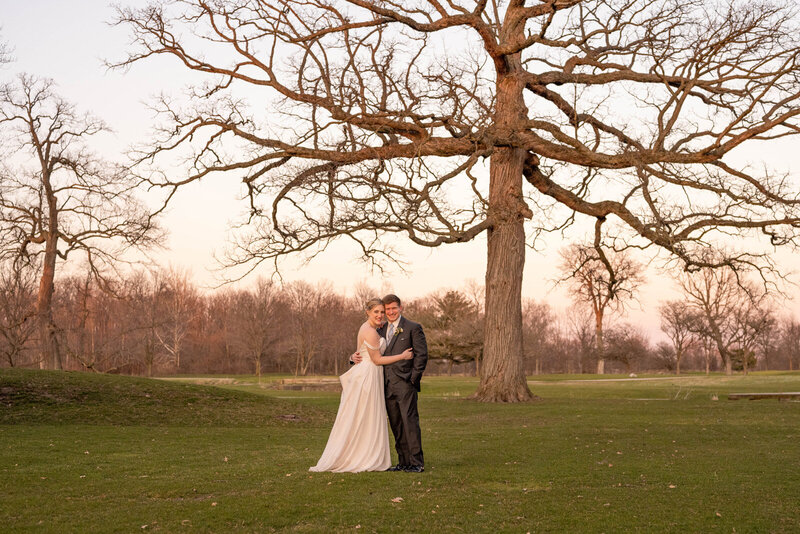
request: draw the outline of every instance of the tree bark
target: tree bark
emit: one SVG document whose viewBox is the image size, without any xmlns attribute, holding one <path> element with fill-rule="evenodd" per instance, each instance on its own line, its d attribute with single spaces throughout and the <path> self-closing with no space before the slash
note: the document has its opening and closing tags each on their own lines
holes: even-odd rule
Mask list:
<svg viewBox="0 0 800 534">
<path fill-rule="evenodd" d="M 530 400 L 533 396 L 528 387 L 523 368 L 521 285 L 525 256 L 525 242 L 522 191 L 523 166 L 527 155 L 526 151 L 509 147 L 495 149 L 490 162 L 489 216 L 493 224 L 488 233 L 485 310 L 486 324 L 484 338 L 484 348 L 480 386 L 472 398 L 487 402 L 517 402 Z M 498 82 L 497 114 L 501 114 L 502 107 L 511 107 L 511 113 L 518 113 L 520 106 L 524 108 L 520 83 L 511 77 Z"/>
<path fill-rule="evenodd" d="M 604 375 L 604 366 L 605 362 L 604 355 L 603 330 L 603 315 L 601 311 L 595 315 L 596 323 L 596 328 L 595 332 L 596 338 L 596 348 L 598 360 L 597 363 L 597 374 Z"/>
<path fill-rule="evenodd" d="M 42 178 L 48 209 L 48 214 L 45 249 L 37 298 L 37 318 L 40 342 L 40 356 L 47 369 L 61 369 L 61 359 L 56 332 L 56 328 L 52 314 L 52 300 L 54 292 L 54 280 L 57 255 L 58 231 L 58 211 L 57 200 L 53 191 L 48 172 L 45 169 Z"/>
<path fill-rule="evenodd" d="M 530 400 L 532 395 L 528 387 L 522 364 L 523 357 L 521 289 L 525 250 L 525 238 L 522 218 L 510 208 L 514 201 L 521 197 L 522 171 L 525 155 L 523 151 L 510 148 L 503 148 L 496 151 L 491 160 L 490 209 L 493 213 L 494 225 L 488 233 L 488 247 L 486 285 L 484 350 L 480 385 L 473 397 L 477 400 L 488 402 L 516 402 Z"/>
</svg>

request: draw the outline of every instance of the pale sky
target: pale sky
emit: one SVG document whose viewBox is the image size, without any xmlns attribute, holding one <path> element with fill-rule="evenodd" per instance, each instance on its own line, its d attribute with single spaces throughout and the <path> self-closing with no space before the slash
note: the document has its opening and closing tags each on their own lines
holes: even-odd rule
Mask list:
<svg viewBox="0 0 800 534">
<path fill-rule="evenodd" d="M 0 79 L 7 79 L 20 71 L 54 79 L 61 96 L 105 120 L 114 130 L 114 134 L 98 140 L 95 149 L 109 159 L 118 159 L 127 147 L 146 138 L 151 116 L 145 104 L 149 97 L 160 92 L 175 93 L 189 82 L 186 72 L 168 57 L 139 63 L 128 72 L 106 71 L 102 61 L 122 58 L 127 46 L 127 28 L 107 25 L 114 15 L 106 0 L 84 0 L 73 2 L 50 0 L 0 0 L 0 38 L 11 46 L 16 61 L 0 71 Z M 384 279 L 357 260 L 358 250 L 345 241 L 341 241 L 305 267 L 298 262 L 287 262 L 283 271 L 285 280 L 330 281 L 338 291 L 351 294 L 355 284 L 364 281 L 383 292 L 389 289 L 406 298 L 420 297 L 436 289 L 459 288 L 471 280 L 483 283 L 486 261 L 485 237 L 470 243 L 429 249 L 412 245 L 398 237 L 396 247 L 404 252 L 408 272 L 393 271 Z M 228 222 L 236 219 L 245 206 L 238 198 L 238 183 L 227 183 L 220 178 L 192 186 L 181 192 L 162 224 L 170 231 L 169 250 L 158 256 L 163 263 L 191 270 L 197 282 L 212 285 L 215 279 L 210 270 L 216 266 L 212 256 L 224 249 Z M 543 241 L 541 251 L 528 250 L 523 283 L 523 297 L 548 301 L 557 309 L 563 309 L 569 304 L 562 288 L 553 289 L 552 280 L 557 277 L 558 249 L 565 244 L 560 235 L 551 235 Z M 656 307 L 661 300 L 678 297 L 668 276 L 653 271 L 640 294 L 640 306 L 634 305 L 627 318 L 656 335 L 659 323 Z M 774 145 L 766 156 L 791 168 L 787 145 Z M 782 264 L 796 268 L 797 259 L 784 252 Z M 256 273 L 270 275 L 269 265 Z"/>
</svg>

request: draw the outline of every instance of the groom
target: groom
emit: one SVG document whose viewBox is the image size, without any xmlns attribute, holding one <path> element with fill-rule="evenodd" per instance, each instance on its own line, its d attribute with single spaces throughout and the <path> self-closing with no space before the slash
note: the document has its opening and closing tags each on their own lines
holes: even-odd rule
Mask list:
<svg viewBox="0 0 800 534">
<path fill-rule="evenodd" d="M 388 417 L 395 440 L 395 444 L 398 455 L 398 464 L 388 470 L 420 473 L 424 471 L 424 463 L 417 405 L 421 379 L 427 363 L 428 355 L 427 345 L 422 326 L 402 316 L 403 307 L 400 298 L 390 293 L 383 298 L 387 322 L 378 330 L 378 334 L 386 339 L 386 348 L 384 355 L 388 356 L 400 354 L 409 348 L 413 349 L 414 359 L 399 361 L 384 367 L 384 390 Z M 360 360 L 360 356 L 356 354 L 352 358 L 357 364 Z"/>
</svg>

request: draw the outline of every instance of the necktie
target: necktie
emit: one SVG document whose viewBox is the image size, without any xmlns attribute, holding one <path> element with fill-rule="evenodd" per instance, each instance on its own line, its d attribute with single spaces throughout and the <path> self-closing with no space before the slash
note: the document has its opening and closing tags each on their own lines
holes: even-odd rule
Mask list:
<svg viewBox="0 0 800 534">
<path fill-rule="evenodd" d="M 391 342 L 393 334 L 394 334 L 394 324 L 392 323 L 390 323 L 387 333 L 387 343 L 390 342 Z"/>
</svg>

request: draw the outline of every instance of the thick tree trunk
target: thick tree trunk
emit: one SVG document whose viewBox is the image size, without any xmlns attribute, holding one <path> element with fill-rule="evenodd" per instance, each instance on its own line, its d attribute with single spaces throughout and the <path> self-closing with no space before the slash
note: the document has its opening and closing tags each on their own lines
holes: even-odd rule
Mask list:
<svg viewBox="0 0 800 534">
<path fill-rule="evenodd" d="M 40 281 L 39 292 L 37 302 L 37 318 L 40 343 L 40 357 L 45 369 L 61 369 L 61 359 L 56 334 L 56 328 L 52 316 L 52 297 L 54 290 L 54 284 L 53 280 L 52 269 L 45 267 Z"/>
<path fill-rule="evenodd" d="M 488 250 L 486 280 L 486 322 L 480 386 L 472 398 L 487 402 L 517 402 L 530 400 L 533 396 L 528 387 L 523 368 L 523 351 L 521 293 L 522 276 L 525 257 L 525 239 L 522 216 L 520 212 L 522 179 L 522 169 L 526 152 L 511 148 L 496 149 L 491 161 L 490 214 L 494 223 L 488 234 Z"/>
<path fill-rule="evenodd" d="M 523 168 L 529 153 L 509 142 L 508 146 L 497 145 L 491 155 L 488 216 L 491 226 L 487 233 L 487 254 L 484 349 L 480 372 L 480 386 L 472 398 L 487 402 L 517 402 L 531 400 L 533 396 L 527 385 L 523 364 L 521 288 L 525 254 L 524 218 L 532 216 L 522 197 Z M 520 53 L 494 57 L 496 73 L 495 135 L 508 137 L 526 123 L 528 114 L 523 95 L 525 81 L 517 74 L 523 71 Z M 502 45 L 517 42 L 525 37 L 524 0 L 512 0 L 508 5 L 498 42 Z"/>
<path fill-rule="evenodd" d="M 44 174 L 43 181 L 48 207 L 48 223 L 42 269 L 37 298 L 37 317 L 40 345 L 40 357 L 46 369 L 61 369 L 62 365 L 56 332 L 56 328 L 52 313 L 52 302 L 54 291 L 54 280 L 57 256 L 58 222 L 57 200 L 49 183 L 49 175 Z"/>
</svg>

